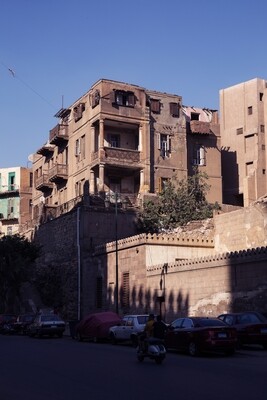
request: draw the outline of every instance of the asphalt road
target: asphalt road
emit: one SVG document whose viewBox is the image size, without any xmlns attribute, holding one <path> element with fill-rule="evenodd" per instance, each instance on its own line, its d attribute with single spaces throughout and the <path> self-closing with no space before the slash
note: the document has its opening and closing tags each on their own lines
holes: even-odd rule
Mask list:
<svg viewBox="0 0 267 400">
<path fill-rule="evenodd" d="M 194 358 L 184 354 L 168 353 L 166 359 L 162 365 L 157 365 L 151 360 L 145 360 L 142 364 L 137 361 L 135 349 L 125 345 L 98 344 L 85 342 L 80 343 L 68 337 L 62 339 L 54 338 L 44 338 L 40 339 L 25 337 L 0 335 L 0 400 L 74 400 L 78 399 L 99 400 L 133 400 L 152 399 L 159 400 L 168 399 L 191 400 L 199 398 L 204 399 L 216 399 L 267 400 L 266 378 L 267 374 L 267 351 L 260 349 L 254 349 L 242 350 L 234 356 L 228 357 L 219 355 L 205 356 Z"/>
</svg>

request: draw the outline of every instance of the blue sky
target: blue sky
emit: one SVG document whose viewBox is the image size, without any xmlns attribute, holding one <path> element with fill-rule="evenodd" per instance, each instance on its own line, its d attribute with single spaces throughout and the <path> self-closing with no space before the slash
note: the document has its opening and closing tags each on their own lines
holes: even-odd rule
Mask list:
<svg viewBox="0 0 267 400">
<path fill-rule="evenodd" d="M 0 90 L 1 114 L 0 168 L 16 166 L 29 166 L 28 157 L 47 141 L 50 131 L 57 123 L 55 114 L 63 104 L 66 108 L 87 91 L 97 79 L 105 78 L 131 83 L 150 89 L 181 95 L 185 105 L 219 109 L 219 90 L 256 77 L 267 79 L 267 53 L 266 49 L 267 29 L 267 0 L 164 0 L 98 0 L 0 0 Z"/>
</svg>

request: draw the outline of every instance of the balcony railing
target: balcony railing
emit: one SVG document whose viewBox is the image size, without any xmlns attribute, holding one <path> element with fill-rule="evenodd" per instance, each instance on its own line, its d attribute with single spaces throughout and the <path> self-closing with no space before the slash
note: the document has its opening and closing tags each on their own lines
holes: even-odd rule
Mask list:
<svg viewBox="0 0 267 400">
<path fill-rule="evenodd" d="M 140 152 L 136 150 L 132 150 L 119 148 L 109 147 L 104 147 L 104 151 L 102 151 L 96 152 L 92 154 L 92 162 L 97 162 L 95 161 L 99 160 L 99 162 L 103 162 L 114 165 L 118 165 L 127 167 L 128 166 L 138 166 L 140 163 Z"/>
<path fill-rule="evenodd" d="M 11 192 L 15 192 L 19 191 L 19 185 L 13 184 L 9 184 L 11 185 L 2 185 L 0 188 L 0 193 Z"/>
<path fill-rule="evenodd" d="M 60 142 L 64 141 L 68 141 L 69 138 L 68 133 L 68 125 L 58 124 L 51 130 L 50 131 L 49 140 L 50 144 L 54 144 L 56 145 Z"/>
<path fill-rule="evenodd" d="M 48 178 L 50 182 L 57 182 L 68 179 L 68 168 L 66 164 L 55 164 L 48 172 Z"/>
<path fill-rule="evenodd" d="M 46 173 L 36 179 L 35 186 L 37 190 L 45 190 L 49 189 L 53 187 L 53 183 L 49 181 L 49 177 L 48 173 Z"/>
</svg>

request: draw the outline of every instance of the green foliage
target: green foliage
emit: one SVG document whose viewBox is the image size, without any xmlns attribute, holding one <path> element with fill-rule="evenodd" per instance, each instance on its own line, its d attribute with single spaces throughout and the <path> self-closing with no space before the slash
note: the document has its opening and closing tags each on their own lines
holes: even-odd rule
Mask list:
<svg viewBox="0 0 267 400">
<path fill-rule="evenodd" d="M 39 254 L 39 248 L 27 239 L 17 235 L 13 235 L 11 236 L 5 236 L 0 239 L 0 306 L 3 311 L 12 311 L 15 299 L 19 294 L 21 284 L 30 280 L 31 278 L 33 265 L 35 260 Z"/>
<path fill-rule="evenodd" d="M 150 200 L 144 203 L 143 211 L 140 214 L 138 224 L 139 222 L 139 229 L 144 232 L 158 232 L 172 229 L 176 227 L 185 225 L 189 222 L 195 220 L 201 220 L 212 217 L 213 209 L 218 208 L 218 202 L 215 206 L 208 203 L 206 199 L 206 195 L 210 187 L 207 182 L 208 176 L 204 173 L 200 173 L 196 171 L 194 175 L 178 182 L 175 178 L 166 183 L 163 191 L 159 195 L 156 200 Z"/>
</svg>

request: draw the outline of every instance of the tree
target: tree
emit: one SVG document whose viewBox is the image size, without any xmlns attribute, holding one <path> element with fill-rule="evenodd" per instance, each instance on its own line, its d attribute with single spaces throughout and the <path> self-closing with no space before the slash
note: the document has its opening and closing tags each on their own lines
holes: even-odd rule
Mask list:
<svg viewBox="0 0 267 400">
<path fill-rule="evenodd" d="M 19 299 L 20 290 L 22 283 L 26 282 L 31 280 L 33 264 L 39 253 L 39 247 L 34 244 L 27 239 L 18 235 L 13 235 L 11 236 L 5 236 L 0 239 L 0 307 L 3 312 L 13 312 L 15 302 L 18 297 Z"/>
<path fill-rule="evenodd" d="M 210 187 L 207 182 L 208 177 L 206 174 L 195 171 L 194 175 L 180 181 L 175 178 L 167 182 L 163 190 L 155 200 L 150 199 L 144 203 L 143 209 L 139 216 L 138 222 L 140 230 L 144 232 L 159 232 L 164 230 L 168 230 L 185 225 L 189 222 L 195 220 L 201 220 L 212 217 L 213 210 L 219 207 L 217 203 L 214 205 L 210 204 L 206 199 L 206 195 Z"/>
</svg>

